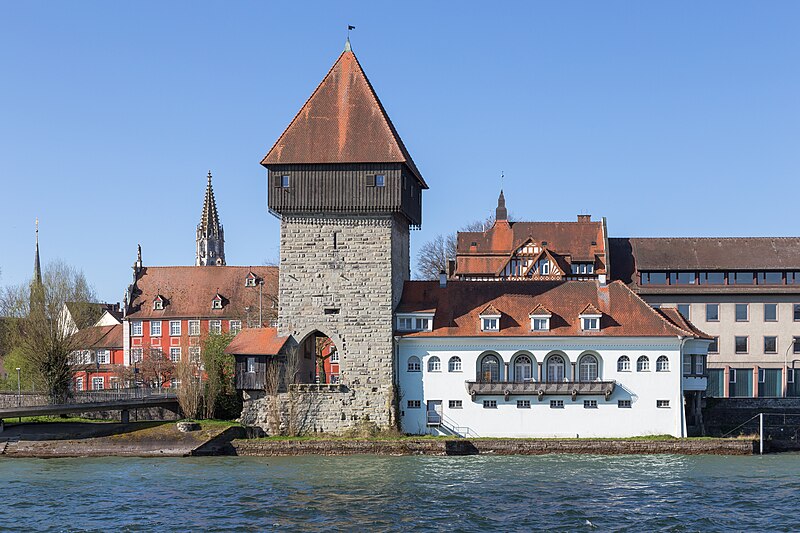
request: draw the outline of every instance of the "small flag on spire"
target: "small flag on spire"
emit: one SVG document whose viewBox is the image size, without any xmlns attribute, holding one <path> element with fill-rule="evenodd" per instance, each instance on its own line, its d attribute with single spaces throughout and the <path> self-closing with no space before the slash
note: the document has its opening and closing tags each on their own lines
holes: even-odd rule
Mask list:
<svg viewBox="0 0 800 533">
<path fill-rule="evenodd" d="M 348 25 L 348 31 L 356 29 L 356 27 L 352 25 Z"/>
</svg>

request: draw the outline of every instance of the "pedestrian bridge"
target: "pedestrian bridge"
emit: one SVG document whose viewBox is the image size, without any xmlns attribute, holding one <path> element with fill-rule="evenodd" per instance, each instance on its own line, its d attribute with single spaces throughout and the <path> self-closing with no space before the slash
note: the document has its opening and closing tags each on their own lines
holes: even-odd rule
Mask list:
<svg viewBox="0 0 800 533">
<path fill-rule="evenodd" d="M 129 422 L 129 414 L 131 409 L 160 407 L 175 412 L 179 412 L 179 405 L 174 391 L 166 389 L 137 388 L 102 391 L 87 391 L 74 393 L 68 402 L 59 404 L 46 403 L 46 397 L 40 395 L 20 394 L 14 395 L 8 394 L 4 396 L 3 407 L 0 407 L 0 432 L 3 431 L 4 419 L 35 416 L 45 416 L 104 411 L 120 411 L 120 418 L 123 423 Z M 14 403 L 15 398 L 17 406 L 9 405 Z"/>
</svg>

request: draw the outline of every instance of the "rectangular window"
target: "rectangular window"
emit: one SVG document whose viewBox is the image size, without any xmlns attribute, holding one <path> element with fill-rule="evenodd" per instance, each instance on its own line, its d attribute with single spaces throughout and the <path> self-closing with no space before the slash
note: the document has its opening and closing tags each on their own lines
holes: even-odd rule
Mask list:
<svg viewBox="0 0 800 533">
<path fill-rule="evenodd" d="M 531 401 L 529 400 L 517 400 L 517 408 L 524 409 L 530 409 L 531 407 Z"/>
<path fill-rule="evenodd" d="M 693 272 L 672 272 L 669 274 L 670 284 L 673 285 L 692 285 L 696 284 L 696 274 Z"/>
<path fill-rule="evenodd" d="M 741 303 L 737 303 L 735 306 L 735 320 L 738 322 L 745 322 L 749 320 L 749 313 L 748 304 Z"/>
<path fill-rule="evenodd" d="M 744 284 L 747 285 L 752 285 L 754 282 L 754 272 L 733 272 L 728 275 L 729 284 L 733 284 L 740 285 Z"/>
<path fill-rule="evenodd" d="M 735 368 L 731 368 L 730 370 L 729 368 L 729 383 L 735 384 L 737 381 L 737 372 Z"/>
<path fill-rule="evenodd" d="M 678 310 L 685 319 L 690 320 L 690 304 L 678 304 L 677 307 Z"/>
<path fill-rule="evenodd" d="M 98 377 L 93 377 L 92 380 L 92 390 L 102 390 L 105 388 L 104 383 L 104 377 L 100 376 Z"/>
<path fill-rule="evenodd" d="M 561 409 L 559 408 L 564 408 L 564 401 L 562 400 L 550 400 L 550 408 L 556 408 Z"/>
<path fill-rule="evenodd" d="M 230 320 L 229 323 L 229 331 L 234 334 L 238 333 L 242 328 L 242 324 L 241 320 Z"/>
<path fill-rule="evenodd" d="M 725 284 L 725 274 L 721 272 L 700 272 L 700 284 L 707 285 L 721 285 Z"/>
<path fill-rule="evenodd" d="M 795 336 L 794 338 L 793 336 L 793 353 L 796 354 L 800 354 L 800 338 L 799 336 Z"/>
<path fill-rule="evenodd" d="M 105 349 L 98 349 L 96 353 L 97 361 L 98 364 L 108 364 L 109 362 L 109 350 Z"/>
<path fill-rule="evenodd" d="M 142 336 L 143 332 L 142 323 L 142 321 L 131 321 L 131 335 L 134 336 Z"/>
<path fill-rule="evenodd" d="M 764 354 L 773 354 L 777 353 L 777 336 L 764 336 Z"/>
<path fill-rule="evenodd" d="M 748 353 L 748 336 L 735 336 L 735 353 L 739 354 L 743 354 Z"/>
<path fill-rule="evenodd" d="M 800 284 L 800 272 L 787 272 L 786 275 L 786 280 L 787 284 Z"/>
<path fill-rule="evenodd" d="M 212 334 L 221 334 L 221 320 L 209 320 L 209 332 Z"/>
<path fill-rule="evenodd" d="M 484 331 L 498 331 L 499 318 L 481 318 L 481 329 Z"/>
<path fill-rule="evenodd" d="M 398 317 L 398 330 L 403 331 L 409 331 L 413 330 L 413 319 L 409 317 Z"/>
<path fill-rule="evenodd" d="M 495 400 L 484 400 L 483 403 L 483 408 L 486 409 L 496 409 L 497 407 L 497 401 Z"/>
<path fill-rule="evenodd" d="M 669 408 L 670 406 L 670 400 L 657 400 L 656 404 L 657 408 Z"/>
<path fill-rule="evenodd" d="M 431 319 L 427 318 L 415 318 L 415 329 L 419 331 L 430 331 Z"/>
<path fill-rule="evenodd" d="M 386 180 L 385 175 L 380 174 L 374 176 L 374 185 L 377 187 L 383 187 L 385 186 L 385 182 Z"/>
<path fill-rule="evenodd" d="M 777 304 L 773 303 L 764 303 L 764 321 L 771 322 L 777 321 L 777 312 L 778 314 Z"/>
<path fill-rule="evenodd" d="M 162 335 L 161 321 L 151 321 L 149 322 L 150 326 L 150 336 L 154 336 L 159 337 Z"/>
<path fill-rule="evenodd" d="M 715 353 L 713 354 L 719 353 L 719 338 L 718 336 L 714 336 L 709 346 L 708 351 L 710 353 Z"/>
<path fill-rule="evenodd" d="M 532 331 L 549 331 L 549 318 L 532 318 Z"/>
<path fill-rule="evenodd" d="M 449 409 L 462 409 L 462 400 L 449 400 L 448 405 Z"/>
<path fill-rule="evenodd" d="M 199 363 L 200 361 L 201 352 L 201 348 L 199 347 L 189 347 L 189 354 L 190 362 L 195 363 Z"/>
<path fill-rule="evenodd" d="M 706 321 L 710 322 L 715 321 L 719 321 L 719 303 L 707 303 L 706 306 Z"/>
<path fill-rule="evenodd" d="M 631 408 L 631 400 L 618 400 L 618 408 Z"/>
<path fill-rule="evenodd" d="M 191 336 L 199 336 L 200 334 L 200 321 L 198 320 L 189 320 L 188 322 L 189 334 Z"/>
<path fill-rule="evenodd" d="M 280 184 L 281 188 L 289 188 L 290 184 L 290 176 L 286 175 L 282 175 L 281 177 Z"/>
<path fill-rule="evenodd" d="M 765 369 L 761 368 L 759 368 L 758 371 L 758 383 L 764 383 L 765 381 L 765 373 L 766 375 Z"/>
<path fill-rule="evenodd" d="M 412 409 L 417 409 L 421 408 L 421 401 L 419 400 L 407 400 L 407 408 Z"/>
<path fill-rule="evenodd" d="M 338 350 L 337 352 L 335 349 L 331 351 L 329 359 L 332 364 L 337 364 L 340 362 Z"/>
<path fill-rule="evenodd" d="M 641 275 L 641 285 L 663 285 L 667 284 L 667 272 L 642 272 Z"/>
<path fill-rule="evenodd" d="M 585 317 L 581 318 L 582 328 L 585 331 L 594 331 L 599 330 L 599 318 L 589 318 Z"/>
<path fill-rule="evenodd" d="M 171 347 L 170 350 L 170 359 L 173 363 L 177 363 L 180 362 L 181 358 L 181 348 L 179 347 Z"/>
<path fill-rule="evenodd" d="M 135 363 L 139 363 L 142 362 L 142 358 L 143 350 L 142 348 L 131 348 L 130 350 L 131 362 Z"/>
<path fill-rule="evenodd" d="M 177 320 L 173 321 L 170 321 L 169 324 L 170 332 L 170 336 L 180 336 L 181 334 L 181 321 Z"/>
<path fill-rule="evenodd" d="M 759 272 L 757 275 L 757 283 L 760 285 L 776 285 L 783 284 L 783 278 L 781 272 Z"/>
<path fill-rule="evenodd" d="M 246 363 L 247 373 L 255 373 L 256 371 L 256 361 L 255 357 L 247 357 Z"/>
<path fill-rule="evenodd" d="M 800 321 L 800 304 L 793 304 L 793 320 L 796 321 Z"/>
<path fill-rule="evenodd" d="M 597 407 L 597 400 L 584 400 L 583 405 L 584 403 L 584 408 L 589 409 L 596 409 Z"/>
<path fill-rule="evenodd" d="M 701 376 L 705 374 L 705 356 L 699 355 L 694 355 L 695 369 L 695 374 Z"/>
</svg>

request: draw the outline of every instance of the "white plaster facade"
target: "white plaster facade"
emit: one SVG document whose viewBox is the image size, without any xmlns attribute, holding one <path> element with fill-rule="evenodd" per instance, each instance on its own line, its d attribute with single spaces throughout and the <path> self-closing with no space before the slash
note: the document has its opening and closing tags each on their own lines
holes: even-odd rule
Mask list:
<svg viewBox="0 0 800 533">
<path fill-rule="evenodd" d="M 397 372 L 400 395 L 400 418 L 402 431 L 411 434 L 451 434 L 485 437 L 624 437 L 651 435 L 686 436 L 686 423 L 683 404 L 684 390 L 705 389 L 705 378 L 683 377 L 683 354 L 705 354 L 708 341 L 676 337 L 536 338 L 505 337 L 481 338 L 429 338 L 399 338 L 397 352 Z M 543 395 L 540 400 L 537 394 L 469 395 L 467 382 L 478 380 L 481 358 L 489 352 L 502 358 L 500 381 L 514 381 L 514 358 L 523 353 L 533 360 L 532 381 L 540 381 L 546 374 L 547 357 L 558 353 L 568 360 L 565 380 L 574 381 L 579 374 L 579 360 L 585 354 L 594 354 L 599 361 L 597 381 L 615 381 L 613 392 L 606 400 L 605 395 Z M 441 425 L 427 425 L 427 411 L 441 401 Z M 625 354 L 630 359 L 630 371 L 618 371 L 618 359 Z M 637 359 L 643 355 L 649 357 L 649 371 L 637 371 Z M 657 371 L 656 362 L 661 355 L 668 358 L 669 370 Z M 461 371 L 451 371 L 448 361 L 456 355 L 461 361 Z M 412 356 L 420 359 L 420 371 L 409 371 L 409 360 Z M 431 357 L 439 357 L 440 371 L 429 371 Z M 563 400 L 563 406 L 551 407 L 551 400 Z M 484 407 L 484 400 L 496 402 L 496 406 Z M 451 407 L 451 401 L 461 402 L 460 407 Z M 629 407 L 619 403 L 630 400 Z M 420 407 L 412 407 L 417 400 Z"/>
</svg>

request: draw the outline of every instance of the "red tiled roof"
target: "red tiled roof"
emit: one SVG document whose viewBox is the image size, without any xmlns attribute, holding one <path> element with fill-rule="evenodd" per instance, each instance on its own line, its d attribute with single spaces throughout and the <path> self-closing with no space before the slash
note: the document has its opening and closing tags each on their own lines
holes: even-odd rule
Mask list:
<svg viewBox="0 0 800 533">
<path fill-rule="evenodd" d="M 602 314 L 592 303 L 588 303 L 580 313 L 579 315 L 598 315 Z"/>
<path fill-rule="evenodd" d="M 339 57 L 325 77 L 262 161 L 262 165 L 280 164 L 365 163 L 404 163 L 426 189 L 426 184 L 382 105 L 356 57 L 351 51 L 345 51 Z"/>
<path fill-rule="evenodd" d="M 603 287 L 592 281 L 489 282 L 449 281 L 445 287 L 440 287 L 438 281 L 411 281 L 405 283 L 402 297 L 397 312 L 411 312 L 420 308 L 436 308 L 432 332 L 397 333 L 413 337 L 534 336 L 610 336 L 651 337 L 696 336 L 694 332 L 678 326 L 653 309 L 621 282 L 614 282 Z M 602 314 L 600 332 L 583 332 L 578 317 L 588 302 Z M 530 331 L 529 311 L 541 305 L 551 311 L 550 331 Z M 499 332 L 481 331 L 479 315 L 489 304 L 502 311 Z"/>
<path fill-rule="evenodd" d="M 531 311 L 528 315 L 540 315 L 545 316 L 552 315 L 552 312 L 544 306 L 540 304 L 537 304 Z"/>
<path fill-rule="evenodd" d="M 691 322 L 686 319 L 679 311 L 677 308 L 672 308 L 662 307 L 655 310 L 664 316 L 674 324 L 683 329 L 691 331 L 698 337 L 708 339 L 714 339 L 712 337 L 698 328 Z"/>
<path fill-rule="evenodd" d="M 495 275 L 503 270 L 514 252 L 529 241 L 549 251 L 561 269 L 570 274 L 566 257 L 573 261 L 593 262 L 600 258 L 599 270 L 604 269 L 604 246 L 602 222 L 587 221 L 571 222 L 509 222 L 499 219 L 491 228 L 483 232 L 459 232 L 457 238 L 456 275 Z"/>
<path fill-rule="evenodd" d="M 501 315 L 501 313 L 494 305 L 490 304 L 489 304 L 481 311 L 479 315 L 482 316 L 496 316 Z"/>
<path fill-rule="evenodd" d="M 86 328 L 77 332 L 75 336 L 76 345 L 83 349 L 108 348 L 123 348 L 123 330 L 121 324 L 106 326 L 97 326 Z"/>
<path fill-rule="evenodd" d="M 276 328 L 247 328 L 240 331 L 225 350 L 225 353 L 237 355 L 278 355 L 286 343 L 289 337 L 278 337 Z"/>
<path fill-rule="evenodd" d="M 224 318 L 243 319 L 247 314 L 245 307 L 250 307 L 250 317 L 257 316 L 259 309 L 259 287 L 245 287 L 245 278 L 252 271 L 265 281 L 261 295 L 262 312 L 266 316 L 273 302 L 277 300 L 278 282 L 278 268 L 273 266 L 174 266 L 172 267 L 144 267 L 136 283 L 128 317 L 133 319 L 184 318 Z M 153 310 L 153 301 L 159 293 L 165 300 L 164 310 Z M 218 293 L 223 296 L 223 309 L 212 309 L 212 301 Z"/>
</svg>

